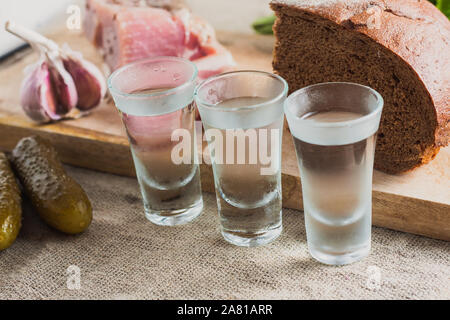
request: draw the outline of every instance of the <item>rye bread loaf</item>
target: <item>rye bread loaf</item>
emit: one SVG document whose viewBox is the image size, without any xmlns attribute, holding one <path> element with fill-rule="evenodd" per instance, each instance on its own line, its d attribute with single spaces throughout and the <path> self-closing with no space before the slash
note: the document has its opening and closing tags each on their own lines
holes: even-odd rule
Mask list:
<svg viewBox="0 0 450 320">
<path fill-rule="evenodd" d="M 291 92 L 308 85 L 321 82 L 340 81 L 354 82 L 369 86 L 380 92 L 385 101 L 377 142 L 375 161 L 375 168 L 390 173 L 397 173 L 406 171 L 431 161 L 442 147 L 448 145 L 450 128 L 450 22 L 442 13 L 426 0 L 275 0 L 270 3 L 277 17 L 274 27 L 276 39 L 273 64 L 274 70 L 288 81 Z"/>
</svg>

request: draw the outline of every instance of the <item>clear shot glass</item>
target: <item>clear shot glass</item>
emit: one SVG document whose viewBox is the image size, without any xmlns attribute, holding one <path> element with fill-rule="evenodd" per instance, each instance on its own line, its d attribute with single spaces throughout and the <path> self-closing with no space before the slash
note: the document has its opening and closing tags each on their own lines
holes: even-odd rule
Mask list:
<svg viewBox="0 0 450 320">
<path fill-rule="evenodd" d="M 227 241 L 238 246 L 255 246 L 267 244 L 277 238 L 282 230 L 281 156 L 281 143 L 284 114 L 283 104 L 287 94 L 287 82 L 279 76 L 270 73 L 254 71 L 237 71 L 223 74 L 209 78 L 198 86 L 195 93 L 195 100 L 200 112 L 211 157 L 222 234 Z"/>
<path fill-rule="evenodd" d="M 295 92 L 288 97 L 285 104 L 285 111 L 290 130 L 293 136 L 301 177 L 307 240 L 310 254 L 317 260 L 326 264 L 339 265 L 351 263 L 361 259 L 369 254 L 371 245 L 372 189 L 372 181 L 376 134 L 378 129 L 383 106 L 383 99 L 379 93 L 368 87 L 352 83 L 323 83 L 306 87 Z"/>
<path fill-rule="evenodd" d="M 155 224 L 172 226 L 190 222 L 201 213 L 203 205 L 197 156 L 194 124 L 195 118 L 195 109 L 193 98 L 197 75 L 196 65 L 187 60 L 174 57 L 155 57 L 138 61 L 124 66 L 113 73 L 108 80 L 108 86 L 124 124 L 129 140 L 137 177 L 142 195 L 146 217 Z"/>
</svg>

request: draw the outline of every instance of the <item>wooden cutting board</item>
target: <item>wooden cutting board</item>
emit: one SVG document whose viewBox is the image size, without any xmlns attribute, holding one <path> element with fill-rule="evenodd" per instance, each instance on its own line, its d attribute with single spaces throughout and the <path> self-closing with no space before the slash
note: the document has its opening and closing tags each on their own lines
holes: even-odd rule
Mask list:
<svg viewBox="0 0 450 320">
<path fill-rule="evenodd" d="M 25 117 L 19 104 L 19 89 L 24 67 L 37 59 L 37 55 L 29 50 L 19 53 L 0 64 L 0 150 L 10 151 L 21 137 L 38 134 L 51 140 L 64 162 L 73 165 L 116 174 L 131 176 L 135 175 L 127 140 L 119 117 L 110 99 L 101 104 L 91 115 L 82 118 L 44 125 L 36 125 Z M 374 171 L 373 199 L 373 221 L 374 225 L 450 241 L 450 148 L 444 148 L 431 163 L 409 173 L 398 175 L 389 175 Z M 238 69 L 255 69 L 271 71 L 272 48 L 274 39 L 270 36 L 245 35 L 226 33 L 218 33 L 219 39 L 230 50 L 238 64 Z M 295 155 L 290 133 L 285 129 L 283 140 L 283 160 L 282 169 L 283 191 L 283 206 L 289 208 L 302 209 L 301 184 Z M 68 42 L 73 49 L 81 51 L 90 60 L 101 65 L 101 58 L 91 44 L 81 34 L 65 32 L 52 34 L 51 38 L 60 43 Z M 214 192 L 214 185 L 211 167 L 202 163 L 201 169 L 203 191 Z"/>
</svg>

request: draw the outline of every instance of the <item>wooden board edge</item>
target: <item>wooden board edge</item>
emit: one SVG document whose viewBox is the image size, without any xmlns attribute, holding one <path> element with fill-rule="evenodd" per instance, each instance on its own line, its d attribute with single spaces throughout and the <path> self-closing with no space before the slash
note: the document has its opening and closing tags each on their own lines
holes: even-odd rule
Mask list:
<svg viewBox="0 0 450 320">
<path fill-rule="evenodd" d="M 38 135 L 49 140 L 57 151 L 62 162 L 79 167 L 126 176 L 135 176 L 134 167 L 131 154 L 128 143 L 125 138 L 110 135 L 88 130 L 81 131 L 76 134 L 67 127 L 67 132 L 64 130 L 55 131 L 44 127 L 22 126 L 13 122 L 7 124 L 2 118 L 0 121 L 0 137 L 4 137 L 0 141 L 0 151 L 10 152 L 21 138 L 34 135 Z M 81 154 L 79 150 L 85 150 Z"/>
<path fill-rule="evenodd" d="M 450 206 L 448 205 L 419 199 L 404 197 L 377 191 L 373 191 L 372 195 L 373 199 L 372 203 L 373 221 L 374 226 L 400 231 L 442 240 L 450 241 Z M 300 178 L 282 173 L 283 207 L 303 211 L 303 203 Z M 201 164 L 202 186 L 203 190 L 209 192 L 215 192 L 212 169 L 209 165 Z"/>
<path fill-rule="evenodd" d="M 399 197 L 394 194 L 390 194 L 377 191 L 372 193 L 373 199 L 372 203 L 373 209 L 373 225 L 429 237 L 442 240 L 450 241 L 450 205 L 420 199 L 405 197 Z"/>
</svg>

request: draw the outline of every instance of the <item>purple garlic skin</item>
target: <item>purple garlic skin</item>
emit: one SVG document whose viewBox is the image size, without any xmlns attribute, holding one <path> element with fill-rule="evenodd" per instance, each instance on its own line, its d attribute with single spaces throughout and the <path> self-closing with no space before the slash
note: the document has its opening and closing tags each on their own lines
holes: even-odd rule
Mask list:
<svg viewBox="0 0 450 320">
<path fill-rule="evenodd" d="M 68 55 L 63 60 L 64 67 L 72 77 L 75 84 L 78 97 L 78 101 L 76 108 L 82 111 L 88 111 L 99 105 L 106 92 L 106 87 L 105 80 L 102 73 L 100 71 L 95 65 L 81 58 L 77 58 L 76 56 Z"/>
<path fill-rule="evenodd" d="M 52 87 L 58 103 L 57 104 L 54 113 L 60 116 L 63 116 L 67 114 L 77 105 L 78 101 L 78 96 L 74 80 L 64 67 L 63 61 L 59 55 L 55 55 L 47 54 L 49 65 L 50 78 L 52 83 Z"/>
<path fill-rule="evenodd" d="M 48 122 L 52 120 L 56 120 L 60 118 L 55 112 L 57 102 L 53 93 L 52 84 L 50 77 L 50 74 L 47 62 L 41 61 L 27 69 L 28 73 L 24 79 L 21 86 L 21 104 L 25 113 L 33 120 L 40 123 Z"/>
</svg>

